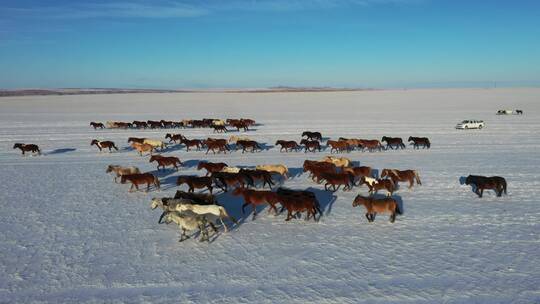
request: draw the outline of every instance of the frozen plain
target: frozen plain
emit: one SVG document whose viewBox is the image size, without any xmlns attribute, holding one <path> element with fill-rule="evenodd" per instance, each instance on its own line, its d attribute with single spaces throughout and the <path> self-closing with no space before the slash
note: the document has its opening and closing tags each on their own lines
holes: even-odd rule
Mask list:
<svg viewBox="0 0 540 304">
<path fill-rule="evenodd" d="M 91 95 L 0 98 L 0 303 L 97 303 L 207 303 L 540 303 L 540 89 L 436 89 L 317 93 L 202 93 Z M 205 129 L 165 130 L 92 130 L 89 121 L 204 118 L 250 117 L 262 124 L 246 134 L 271 147 L 277 139 L 299 139 L 303 130 L 321 131 L 326 138 L 349 137 L 366 138 L 428 136 L 433 144 L 431 150 L 406 150 L 369 153 L 353 152 L 344 156 L 374 168 L 418 169 L 423 185 L 410 190 L 403 186 L 395 193 L 403 200 L 404 213 L 391 225 L 383 215 L 369 225 L 363 216 L 364 211 L 351 205 L 356 193 L 367 193 L 366 187 L 332 194 L 309 180 L 300 170 L 304 159 L 319 159 L 330 153 L 281 153 L 275 148 L 252 154 L 207 155 L 173 146 L 167 153 L 177 156 L 189 167 L 159 173 L 163 188 L 160 192 L 128 193 L 128 185 L 115 184 L 104 172 L 107 164 L 136 165 L 144 171 L 155 171 L 155 166 L 126 147 L 128 136 L 160 138 L 172 130 L 190 138 L 223 137 Z M 265 208 L 254 222 L 249 214 L 228 234 L 221 233 L 209 244 L 190 240 L 178 244 L 179 231 L 172 225 L 157 225 L 158 211 L 149 210 L 151 197 L 172 196 L 178 188 L 174 184 L 177 174 L 197 174 L 196 163 L 200 160 L 224 161 L 230 165 L 247 166 L 269 163 L 284 163 L 295 176 L 283 183 L 285 187 L 314 190 L 325 209 L 320 223 L 302 220 L 284 221 L 285 215 L 268 215 Z M 508 195 L 498 199 L 490 190 L 479 200 L 469 187 L 460 184 L 459 178 L 468 174 L 499 175 L 508 180 Z M 12 147 L 15 142 L 37 143 L 45 155 L 38 157 L 23 157 Z M 121 147 L 118 153 L 101 153 L 89 145 L 92 138 L 113 140 Z M 487 126 L 484 130 L 458 131 L 453 126 L 464 119 L 484 119 Z M 217 198 L 239 219 L 241 199 L 222 193 Z M 496 109 L 524 109 L 524 116 L 495 116 Z"/>
</svg>

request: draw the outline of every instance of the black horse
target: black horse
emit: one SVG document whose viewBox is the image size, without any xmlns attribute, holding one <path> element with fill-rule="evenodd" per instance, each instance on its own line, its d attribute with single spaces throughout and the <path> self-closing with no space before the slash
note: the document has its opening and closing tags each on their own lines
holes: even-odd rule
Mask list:
<svg viewBox="0 0 540 304">
<path fill-rule="evenodd" d="M 387 143 L 386 149 L 390 148 L 391 149 L 395 149 L 393 148 L 400 149 L 398 148 L 405 149 L 406 146 L 405 145 L 403 142 L 402 138 L 397 137 L 393 137 L 383 136 L 381 141 L 383 141 Z"/>
<path fill-rule="evenodd" d="M 481 198 L 483 194 L 484 189 L 494 189 L 498 197 L 501 197 L 503 192 L 507 195 L 507 185 L 506 180 L 502 177 L 496 176 L 488 177 L 482 176 L 470 175 L 466 178 L 465 183 L 467 185 L 475 185 L 476 189 L 475 188 L 475 193 Z"/>
<path fill-rule="evenodd" d="M 322 136 L 320 132 L 317 132 L 305 131 L 302 133 L 302 137 L 306 136 L 308 140 L 315 140 L 322 141 Z"/>
</svg>

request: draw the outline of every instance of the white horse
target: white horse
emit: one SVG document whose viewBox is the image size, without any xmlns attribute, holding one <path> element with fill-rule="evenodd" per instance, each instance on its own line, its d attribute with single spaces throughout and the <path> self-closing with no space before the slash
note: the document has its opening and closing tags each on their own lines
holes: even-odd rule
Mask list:
<svg viewBox="0 0 540 304">
<path fill-rule="evenodd" d="M 160 140 L 150 139 L 144 139 L 143 143 L 146 144 L 151 145 L 154 149 L 159 148 L 164 149 L 166 145 L 167 144 Z"/>
<path fill-rule="evenodd" d="M 247 136 L 241 136 L 234 135 L 230 136 L 230 137 L 228 141 L 230 143 L 235 143 L 239 140 L 247 140 L 247 141 L 251 140 L 251 138 Z"/>
<path fill-rule="evenodd" d="M 124 167 L 117 165 L 109 165 L 107 168 L 106 173 L 114 172 L 117 175 L 114 177 L 114 181 L 117 182 L 117 178 L 128 174 L 136 174 L 141 173 L 139 169 L 136 167 L 132 166 L 128 167 Z"/>
<path fill-rule="evenodd" d="M 218 217 L 224 228 L 226 233 L 228 232 L 228 228 L 223 221 L 224 217 L 230 219 L 233 223 L 237 224 L 237 221 L 233 217 L 229 215 L 224 207 L 216 205 L 206 205 L 184 204 L 180 204 L 176 206 L 175 211 L 183 212 L 190 211 L 196 214 L 201 215 L 206 215 L 211 214 Z"/>
<path fill-rule="evenodd" d="M 212 122 L 213 125 L 216 126 L 225 126 L 225 124 L 226 124 L 224 120 L 220 119 L 214 119 Z"/>
<path fill-rule="evenodd" d="M 209 241 L 208 231 L 206 229 L 206 225 L 207 221 L 204 216 L 192 214 L 192 215 L 175 212 L 169 212 L 165 215 L 164 219 L 166 224 L 173 222 L 177 224 L 182 231 L 181 237 L 179 243 L 191 237 L 186 234 L 186 231 L 190 231 L 199 230 L 202 236 L 199 241 Z"/>
<path fill-rule="evenodd" d="M 350 159 L 343 157 L 325 156 L 321 161 L 325 162 L 332 163 L 338 167 L 348 167 L 350 166 L 352 162 Z"/>
<path fill-rule="evenodd" d="M 276 164 L 272 165 L 257 165 L 256 168 L 257 170 L 261 170 L 266 171 L 270 173 L 277 173 L 284 177 L 284 178 L 288 178 L 289 177 L 289 173 L 288 169 L 285 165 L 279 164 Z"/>
<path fill-rule="evenodd" d="M 233 173 L 238 173 L 240 172 L 240 168 L 236 167 L 232 167 L 226 166 L 228 167 L 224 167 L 221 171 L 220 169 L 220 172 Z"/>
</svg>

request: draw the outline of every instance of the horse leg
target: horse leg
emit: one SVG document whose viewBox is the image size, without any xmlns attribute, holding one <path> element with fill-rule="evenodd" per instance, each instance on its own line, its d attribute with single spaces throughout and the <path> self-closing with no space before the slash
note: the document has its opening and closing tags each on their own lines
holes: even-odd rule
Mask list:
<svg viewBox="0 0 540 304">
<path fill-rule="evenodd" d="M 285 221 L 289 221 L 292 217 L 292 213 L 289 209 L 288 211 L 288 213 L 287 217 Z"/>
<path fill-rule="evenodd" d="M 371 223 L 370 217 L 368 211 L 367 213 L 366 211 L 365 216 L 369 223 L 370 221 Z"/>
<path fill-rule="evenodd" d="M 479 197 L 482 198 L 483 194 L 484 188 L 480 188 L 480 192 Z"/>
<path fill-rule="evenodd" d="M 395 222 L 396 215 L 395 211 L 391 214 L 390 218 L 390 222 L 393 223 Z"/>
<path fill-rule="evenodd" d="M 250 204 L 249 202 L 245 202 L 242 206 L 242 214 L 245 214 L 245 207 Z"/>
<path fill-rule="evenodd" d="M 409 181 L 409 187 L 407 188 L 411 189 L 413 186 L 414 181 L 413 178 L 410 178 Z"/>
<path fill-rule="evenodd" d="M 257 214 L 256 210 L 256 206 L 257 205 L 253 204 L 252 205 L 253 212 L 252 221 L 256 219 L 255 218 Z"/>
<path fill-rule="evenodd" d="M 224 222 L 221 216 L 219 216 L 220 221 L 222 224 L 224 228 L 224 232 L 227 233 L 229 231 L 227 226 Z"/>
</svg>

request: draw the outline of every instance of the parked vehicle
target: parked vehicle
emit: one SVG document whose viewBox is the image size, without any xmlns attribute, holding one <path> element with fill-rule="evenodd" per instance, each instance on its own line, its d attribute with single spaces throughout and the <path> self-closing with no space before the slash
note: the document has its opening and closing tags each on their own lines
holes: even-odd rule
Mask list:
<svg viewBox="0 0 540 304">
<path fill-rule="evenodd" d="M 485 125 L 484 121 L 480 120 L 465 120 L 460 123 L 457 124 L 455 128 L 458 129 L 481 129 L 486 126 Z"/>
</svg>

